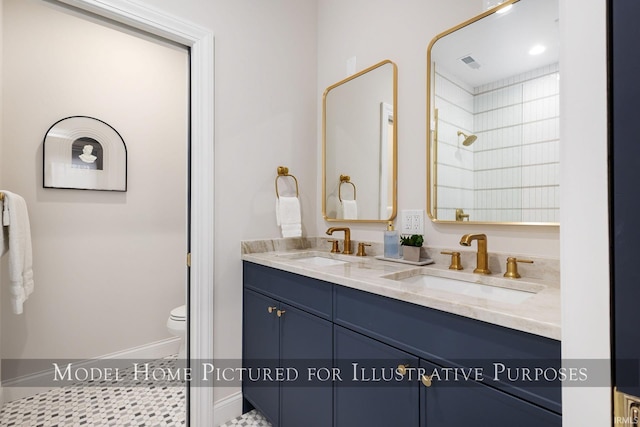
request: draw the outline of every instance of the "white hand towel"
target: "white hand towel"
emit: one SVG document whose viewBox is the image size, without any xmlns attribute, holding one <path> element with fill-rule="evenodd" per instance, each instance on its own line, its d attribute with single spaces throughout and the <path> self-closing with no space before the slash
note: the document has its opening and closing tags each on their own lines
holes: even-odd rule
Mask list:
<svg viewBox="0 0 640 427">
<path fill-rule="evenodd" d="M 299 237 L 302 235 L 301 222 L 301 213 L 299 199 L 296 197 L 288 197 L 280 196 L 276 201 L 276 214 L 277 224 L 281 226 L 283 237 Z"/>
<path fill-rule="evenodd" d="M 354 200 L 342 200 L 342 219 L 357 219 L 358 215 L 357 202 Z"/>
<path fill-rule="evenodd" d="M 284 224 L 281 226 L 282 236 L 283 237 L 299 237 L 302 235 L 302 231 L 301 224 Z"/>
<path fill-rule="evenodd" d="M 3 209 L 8 209 L 8 225 L 3 220 L 3 234 L 7 233 L 9 260 L 9 268 L 10 290 L 13 312 L 20 315 L 23 311 L 23 304 L 28 297 L 33 292 L 34 286 L 32 264 L 32 248 L 30 226 L 26 202 L 22 197 L 13 193 L 6 191 L 2 191 L 5 195 L 3 202 Z M 6 240 L 2 245 L 6 247 Z"/>
</svg>

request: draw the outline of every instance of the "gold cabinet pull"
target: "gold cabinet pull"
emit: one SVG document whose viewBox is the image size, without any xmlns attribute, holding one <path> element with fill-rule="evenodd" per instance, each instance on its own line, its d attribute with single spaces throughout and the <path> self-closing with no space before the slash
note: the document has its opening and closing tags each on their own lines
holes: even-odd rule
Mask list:
<svg viewBox="0 0 640 427">
<path fill-rule="evenodd" d="M 274 309 L 275 311 L 277 307 L 275 306 L 269 306 L 267 310 L 269 311 L 267 312 L 271 314 L 272 312 L 273 314 Z"/>
<path fill-rule="evenodd" d="M 278 311 L 276 313 L 278 317 L 282 317 L 282 315 L 287 311 L 283 310 L 276 310 Z"/>
<path fill-rule="evenodd" d="M 407 372 L 407 368 L 411 365 L 405 364 L 401 364 L 397 366 L 397 371 L 401 376 L 405 376 Z"/>
<path fill-rule="evenodd" d="M 422 375 L 422 379 L 421 380 L 422 384 L 426 387 L 431 387 L 432 383 L 432 376 Z"/>
</svg>

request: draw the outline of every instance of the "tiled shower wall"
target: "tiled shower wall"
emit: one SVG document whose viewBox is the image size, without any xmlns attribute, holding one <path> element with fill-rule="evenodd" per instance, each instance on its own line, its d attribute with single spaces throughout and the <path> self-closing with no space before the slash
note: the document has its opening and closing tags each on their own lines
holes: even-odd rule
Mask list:
<svg viewBox="0 0 640 427">
<path fill-rule="evenodd" d="M 438 131 L 438 168 L 439 182 L 452 182 L 452 186 L 438 188 L 438 218 L 455 220 L 455 208 L 463 208 L 474 221 L 490 221 L 559 222 L 559 81 L 558 64 L 552 64 L 529 72 L 471 89 L 441 75 L 436 76 L 439 95 L 435 104 L 439 111 L 439 125 L 445 132 Z M 458 129 L 466 131 L 465 122 L 470 112 L 473 119 L 471 127 L 478 138 L 473 145 L 464 148 L 457 138 L 449 142 L 451 136 L 455 137 Z M 465 171 L 459 178 L 451 176 L 456 169 Z M 459 195 L 469 193 L 472 188 L 473 201 Z M 472 177 L 469 183 L 467 168 L 471 170 Z M 469 97 L 473 104 L 469 108 Z"/>
<path fill-rule="evenodd" d="M 473 144 L 474 156 L 475 208 L 476 220 L 559 222 L 559 81 L 558 64 L 552 64 L 526 73 L 479 87 L 474 89 L 474 130 L 479 139 Z"/>
<path fill-rule="evenodd" d="M 438 219 L 454 220 L 456 208 L 464 208 L 465 213 L 473 215 L 474 198 L 474 158 L 472 147 L 466 147 L 461 144 L 461 138 L 456 134 L 459 130 L 468 134 L 473 133 L 474 123 L 474 101 L 473 88 L 436 69 L 435 78 L 435 86 L 439 89 L 435 101 L 435 107 L 438 113 L 437 124 L 437 198 L 436 206 Z"/>
</svg>

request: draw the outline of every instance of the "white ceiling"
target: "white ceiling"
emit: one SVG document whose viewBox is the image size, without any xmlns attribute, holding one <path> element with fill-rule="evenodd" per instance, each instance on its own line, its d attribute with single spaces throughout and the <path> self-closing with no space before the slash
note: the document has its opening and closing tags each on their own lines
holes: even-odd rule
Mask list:
<svg viewBox="0 0 640 427">
<path fill-rule="evenodd" d="M 432 59 L 436 64 L 436 69 L 441 69 L 474 87 L 508 77 L 558 61 L 559 48 L 558 15 L 558 0 L 520 0 L 505 14 L 492 14 L 443 37 L 436 41 L 432 48 Z M 536 44 L 546 45 L 546 51 L 542 54 L 534 56 L 528 54 L 529 49 Z M 459 59 L 471 55 L 480 66 L 477 70 L 471 68 Z"/>
</svg>

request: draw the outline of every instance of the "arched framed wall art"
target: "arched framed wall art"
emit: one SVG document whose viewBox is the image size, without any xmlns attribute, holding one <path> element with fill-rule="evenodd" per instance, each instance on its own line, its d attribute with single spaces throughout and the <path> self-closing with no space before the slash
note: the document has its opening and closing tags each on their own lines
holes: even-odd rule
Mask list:
<svg viewBox="0 0 640 427">
<path fill-rule="evenodd" d="M 121 136 L 115 129 L 105 122 L 95 118 L 84 116 L 72 116 L 60 120 L 51 126 L 44 137 L 43 146 L 43 187 L 50 188 L 77 189 L 111 191 L 127 191 L 127 152 L 125 143 Z"/>
</svg>

